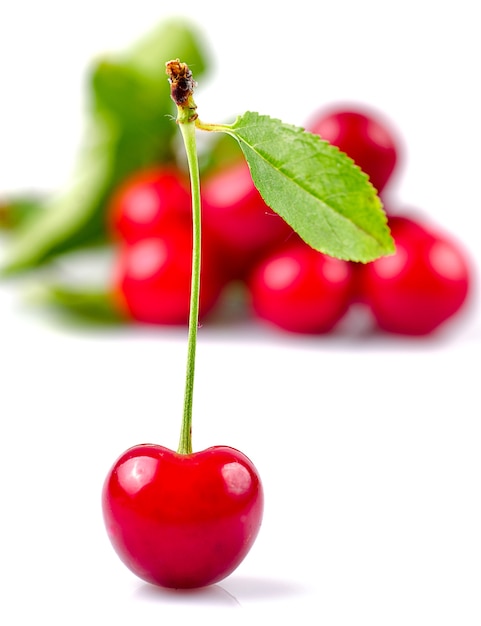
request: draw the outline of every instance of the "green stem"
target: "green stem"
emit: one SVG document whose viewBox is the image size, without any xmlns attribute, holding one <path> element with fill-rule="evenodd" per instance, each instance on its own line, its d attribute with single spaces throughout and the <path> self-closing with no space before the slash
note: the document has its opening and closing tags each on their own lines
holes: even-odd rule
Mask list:
<svg viewBox="0 0 481 626">
<path fill-rule="evenodd" d="M 201 257 L 201 211 L 200 178 L 196 142 L 196 105 L 193 98 L 195 82 L 187 65 L 176 59 L 166 63 L 166 70 L 171 86 L 171 96 L 177 107 L 177 122 L 180 127 L 186 152 L 191 182 L 193 242 L 190 305 L 188 339 L 187 365 L 183 417 L 179 444 L 177 452 L 181 454 L 192 454 L 192 418 L 193 396 L 199 307 Z"/>
<path fill-rule="evenodd" d="M 195 123 L 197 128 L 201 130 L 213 132 L 221 132 L 228 133 L 232 126 L 233 125 L 219 124 L 207 123 L 203 122 L 198 118 L 196 118 Z"/>
<path fill-rule="evenodd" d="M 190 454 L 192 450 L 192 415 L 194 382 L 199 308 L 201 255 L 201 214 L 200 181 L 195 132 L 195 121 L 190 119 L 183 121 L 179 113 L 179 123 L 185 147 L 191 180 L 193 245 L 190 305 L 188 340 L 187 362 L 183 417 L 178 450 L 178 454 Z"/>
</svg>

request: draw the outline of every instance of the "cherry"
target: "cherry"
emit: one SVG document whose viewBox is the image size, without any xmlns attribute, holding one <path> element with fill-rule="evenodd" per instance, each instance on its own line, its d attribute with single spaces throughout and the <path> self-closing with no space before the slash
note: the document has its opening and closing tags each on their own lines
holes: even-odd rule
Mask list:
<svg viewBox="0 0 481 626">
<path fill-rule="evenodd" d="M 244 160 L 216 171 L 207 177 L 202 187 L 203 213 L 205 223 L 209 225 L 226 250 L 225 259 L 230 265 L 232 278 L 244 278 L 257 258 L 269 247 L 287 238 L 292 230 L 284 220 L 267 206 L 253 183 L 248 164 Z"/>
<path fill-rule="evenodd" d="M 105 480 L 102 496 L 102 508 L 108 535 L 115 550 L 127 567 L 142 579 L 154 584 L 170 588 L 193 588 L 213 584 L 228 576 L 241 562 L 250 550 L 260 529 L 264 502 L 262 485 L 254 465 L 244 454 L 232 448 L 219 446 L 189 454 L 179 454 L 159 445 L 138 445 L 127 450 L 113 465 Z"/>
<path fill-rule="evenodd" d="M 162 233 L 165 223 L 173 217 L 179 216 L 189 219 L 191 212 L 191 204 L 189 184 L 183 173 L 171 166 L 158 166 L 136 172 L 124 180 L 115 191 L 110 199 L 107 211 L 109 231 L 113 234 L 115 238 L 128 243 L 134 243 L 143 239 Z"/>
<path fill-rule="evenodd" d="M 172 219 L 165 222 L 162 234 L 143 239 L 129 245 L 119 246 L 112 277 L 112 289 L 116 306 L 134 321 L 147 324 L 170 325 L 186 325 L 189 317 L 191 278 L 192 270 L 192 230 L 189 222 L 179 219 Z M 205 229 L 202 250 L 202 284 L 200 292 L 199 315 L 202 319 L 214 308 L 226 283 L 220 253 L 215 241 Z"/>
<path fill-rule="evenodd" d="M 433 332 L 461 309 L 468 295 L 470 282 L 470 267 L 464 252 L 458 244 L 444 234 L 439 233 L 408 216 L 392 216 L 389 221 L 396 248 L 395 255 L 380 258 L 371 263 L 358 268 L 359 293 L 371 312 L 379 328 L 387 332 L 408 335 L 427 335 Z"/>
<path fill-rule="evenodd" d="M 307 130 L 313 133 L 318 134 L 352 158 L 363 171 L 368 174 L 373 185 L 379 193 L 383 190 L 391 176 L 398 160 L 398 142 L 389 123 L 382 119 L 379 113 L 367 108 L 346 108 L 339 106 L 317 112 L 307 126 Z"/>
<path fill-rule="evenodd" d="M 265 256 L 254 268 L 248 280 L 248 287 L 253 310 L 258 317 L 287 331 L 299 333 L 324 333 L 329 331 L 337 324 L 347 311 L 350 305 L 352 289 L 352 265 L 347 262 L 327 256 L 313 249 L 295 235 L 290 240 Z"/>
</svg>

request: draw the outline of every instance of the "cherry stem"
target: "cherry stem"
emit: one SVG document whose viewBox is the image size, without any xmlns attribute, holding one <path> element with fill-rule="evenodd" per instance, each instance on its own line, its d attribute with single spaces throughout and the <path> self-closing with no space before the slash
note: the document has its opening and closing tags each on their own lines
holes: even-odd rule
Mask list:
<svg viewBox="0 0 481 626">
<path fill-rule="evenodd" d="M 177 122 L 180 128 L 185 148 L 190 176 L 192 207 L 192 228 L 193 234 L 191 286 L 188 335 L 188 345 L 183 417 L 179 442 L 177 453 L 182 454 L 192 454 L 192 419 L 193 399 L 199 307 L 201 257 L 201 211 L 200 178 L 196 142 L 196 129 L 195 122 L 197 118 L 196 107 L 193 97 L 194 82 L 190 71 L 186 64 L 176 60 L 166 63 L 166 70 L 171 86 L 171 96 L 177 106 Z"/>
<path fill-rule="evenodd" d="M 178 452 L 182 454 L 190 454 L 192 450 L 192 410 L 197 338 L 199 311 L 200 278 L 201 258 L 201 213 L 200 182 L 196 143 L 194 122 L 180 123 L 180 126 L 186 150 L 191 182 L 193 243 L 192 256 L 192 268 L 187 357 L 186 379 L 184 401 L 184 410 Z"/>
</svg>

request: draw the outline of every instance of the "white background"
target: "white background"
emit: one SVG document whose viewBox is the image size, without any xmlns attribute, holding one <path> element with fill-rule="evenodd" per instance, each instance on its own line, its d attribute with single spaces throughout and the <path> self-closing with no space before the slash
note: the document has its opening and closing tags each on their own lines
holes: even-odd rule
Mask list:
<svg viewBox="0 0 481 626">
<path fill-rule="evenodd" d="M 149 440 L 176 448 L 181 415 L 186 342 L 184 331 L 90 331 L 57 325 L 24 302 L 21 281 L 0 284 L 0 623 L 8 625 L 145 624 L 205 622 L 275 623 L 283 617 L 329 626 L 478 625 L 481 621 L 481 442 L 479 378 L 481 330 L 476 272 L 469 308 L 430 341 L 344 334 L 306 339 L 247 324 L 204 327 L 199 335 L 194 421 L 194 448 L 226 443 L 250 455 L 263 477 L 266 496 L 265 520 L 256 544 L 240 568 L 219 585 L 192 593 L 166 592 L 142 583 L 123 567 L 108 543 L 100 514 L 99 495 L 104 476 L 117 456 L 133 444 Z M 204 121 L 221 122 L 250 108 L 301 126 L 320 105 L 345 99 L 374 106 L 390 118 L 402 136 L 404 159 L 388 191 L 400 207 L 415 207 L 462 242 L 476 269 L 481 266 L 479 180 L 481 135 L 479 81 L 480 40 L 474 2 L 410 0 L 395 4 L 369 0 L 363 2 L 225 3 L 183 1 L 178 8 L 154 1 L 78 3 L 18 1 L 0 7 L 0 193 L 30 189 L 55 189 L 66 180 L 83 130 L 84 74 L 92 58 L 101 53 L 120 50 L 172 12 L 190 16 L 203 31 L 212 56 L 213 72 L 197 92 L 196 101 Z M 220 84 L 229 101 L 217 100 Z"/>
</svg>

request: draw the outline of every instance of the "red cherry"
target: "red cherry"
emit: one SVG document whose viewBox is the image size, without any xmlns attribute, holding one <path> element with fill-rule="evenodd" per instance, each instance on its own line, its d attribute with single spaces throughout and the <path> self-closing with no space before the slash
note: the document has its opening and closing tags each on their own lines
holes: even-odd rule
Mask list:
<svg viewBox="0 0 481 626">
<path fill-rule="evenodd" d="M 234 278 L 244 278 L 255 260 L 271 246 L 287 238 L 292 231 L 291 227 L 265 203 L 253 182 L 248 165 L 245 160 L 218 171 L 207 177 L 202 187 L 202 196 L 204 220 L 211 228 L 226 250 L 225 259 L 231 266 L 231 273 Z"/>
<path fill-rule="evenodd" d="M 372 313 L 379 327 L 387 332 L 409 335 L 426 335 L 432 333 L 460 310 L 467 298 L 470 282 L 470 268 L 464 252 L 459 245 L 445 235 L 437 233 L 411 218 L 398 216 L 390 218 L 389 222 L 396 247 L 396 253 L 358 268 L 359 292 Z"/>
<path fill-rule="evenodd" d="M 258 317 L 290 332 L 303 333 L 322 333 L 330 331 L 340 320 L 347 311 L 351 300 L 352 286 L 352 266 L 347 262 L 327 256 L 313 249 L 297 237 L 293 237 L 290 241 L 269 254 L 256 265 L 249 279 L 248 284 L 253 310 Z"/>
<path fill-rule="evenodd" d="M 162 166 L 139 171 L 123 181 L 115 191 L 109 203 L 107 211 L 110 232 L 117 238 L 128 243 L 134 243 L 142 239 L 160 234 L 164 228 L 165 222 L 175 217 L 187 218 L 191 217 L 191 198 L 188 179 L 178 170 L 171 167 Z"/>
<path fill-rule="evenodd" d="M 360 168 L 369 176 L 372 183 L 379 193 L 383 190 L 391 176 L 398 160 L 398 142 L 388 122 L 382 118 L 379 113 L 366 108 L 348 109 L 340 106 L 335 108 L 323 110 L 317 113 L 307 126 L 307 130 L 320 136 L 334 145 L 353 159 Z"/>
<path fill-rule="evenodd" d="M 171 325 L 186 325 L 189 319 L 192 263 L 192 230 L 190 222 L 174 220 L 164 225 L 164 232 L 158 236 L 145 239 L 129 245 L 120 246 L 113 273 L 112 288 L 117 307 L 133 320 L 148 324 Z M 199 317 L 204 318 L 215 306 L 226 283 L 219 251 L 214 242 L 205 230 L 203 235 L 201 266 L 201 281 L 199 307 Z"/>
<path fill-rule="evenodd" d="M 189 454 L 179 454 L 159 445 L 138 445 L 128 450 L 116 461 L 108 474 L 103 487 L 102 500 L 103 515 L 110 540 L 121 560 L 139 577 L 153 584 L 171 588 L 196 588 L 216 583 L 232 573 L 246 556 L 253 544 L 260 528 L 263 510 L 263 491 L 260 479 L 252 462 L 241 452 L 229 447 L 212 447 L 200 452 Z"/>
</svg>

